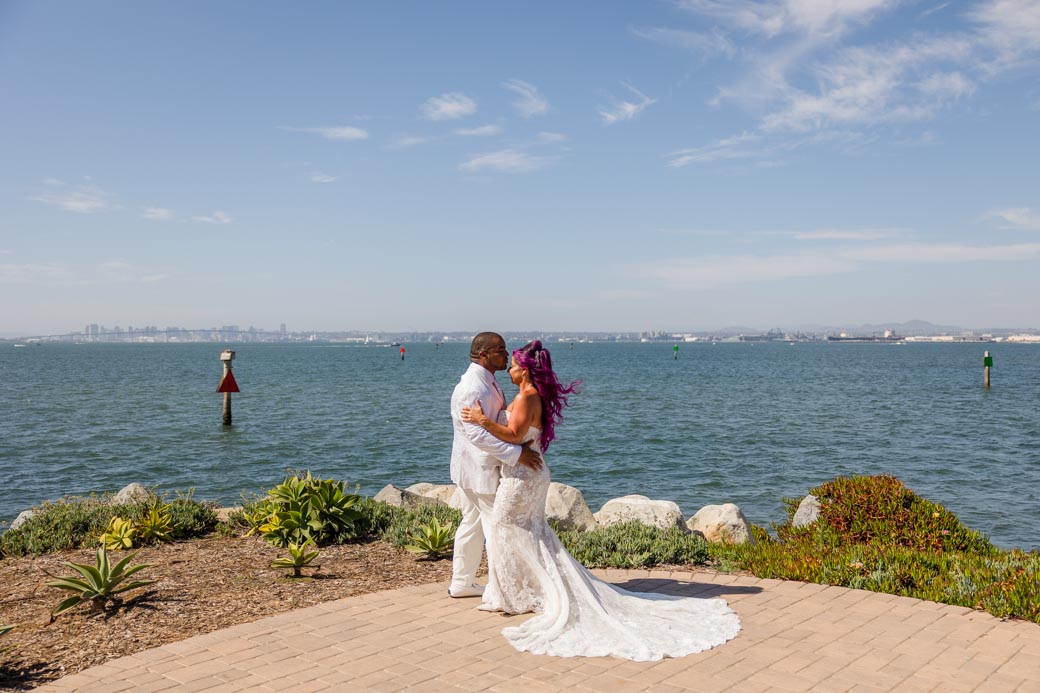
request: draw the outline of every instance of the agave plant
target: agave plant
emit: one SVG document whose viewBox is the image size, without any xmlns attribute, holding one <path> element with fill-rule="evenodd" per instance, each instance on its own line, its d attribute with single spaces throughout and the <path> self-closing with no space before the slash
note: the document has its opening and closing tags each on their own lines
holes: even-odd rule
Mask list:
<svg viewBox="0 0 1040 693">
<path fill-rule="evenodd" d="M 158 502 L 153 502 L 144 516 L 136 523 L 136 531 L 142 542 L 151 543 L 156 543 L 172 541 L 173 526 L 169 512 L 170 504 L 162 505 Z"/>
<path fill-rule="evenodd" d="M 0 626 L 0 636 L 6 635 L 8 633 L 16 627 L 16 625 L 8 625 L 6 626 Z M 1 654 L 15 648 L 17 646 L 13 644 L 4 647 L 0 647 L 0 654 Z"/>
<path fill-rule="evenodd" d="M 411 537 L 412 543 L 405 546 L 405 549 L 413 553 L 421 554 L 434 559 L 439 558 L 449 552 L 452 548 L 454 538 L 455 528 L 453 522 L 441 525 L 436 517 L 432 517 L 429 523 L 418 527 Z"/>
<path fill-rule="evenodd" d="M 78 572 L 81 576 L 52 576 L 57 578 L 54 582 L 46 583 L 50 587 L 71 591 L 76 593 L 59 604 L 51 614 L 51 621 L 61 614 L 85 602 L 89 602 L 93 612 L 102 611 L 109 600 L 124 592 L 154 583 L 156 580 L 136 580 L 123 585 L 126 579 L 141 570 L 150 567 L 149 563 L 127 567 L 136 552 L 127 555 L 110 568 L 106 547 L 102 546 L 97 549 L 96 563 L 94 566 L 69 562 L 69 566 Z"/>
<path fill-rule="evenodd" d="M 285 557 L 277 559 L 272 562 L 271 566 L 277 568 L 290 568 L 294 571 L 292 577 L 296 578 L 301 576 L 301 569 L 305 567 L 311 567 L 316 568 L 321 567 L 316 564 L 312 565 L 313 561 L 319 556 L 319 550 L 308 551 L 307 547 L 313 545 L 312 540 L 308 540 L 302 544 L 291 544 L 287 547 L 289 552 L 289 557 Z"/>
<path fill-rule="evenodd" d="M 258 532 L 271 544 L 281 547 L 287 547 L 293 544 L 301 545 L 309 541 L 319 546 L 332 542 L 342 542 L 357 537 L 359 528 L 354 524 L 363 516 L 355 506 L 360 499 L 357 495 L 344 492 L 344 482 L 316 479 L 308 471 L 305 476 L 291 476 L 286 478 L 283 483 L 270 490 L 267 497 L 260 502 L 254 515 L 249 521 Z"/>
<path fill-rule="evenodd" d="M 104 547 L 110 550 L 119 550 L 132 548 L 137 534 L 137 530 L 131 522 L 117 516 L 112 518 L 106 532 L 100 535 L 99 540 Z"/>
</svg>

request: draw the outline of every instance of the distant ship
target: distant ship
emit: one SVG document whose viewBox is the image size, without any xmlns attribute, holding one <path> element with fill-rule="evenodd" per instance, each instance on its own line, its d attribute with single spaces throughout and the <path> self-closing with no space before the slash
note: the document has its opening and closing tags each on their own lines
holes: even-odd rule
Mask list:
<svg viewBox="0 0 1040 693">
<path fill-rule="evenodd" d="M 890 330 L 886 330 L 882 336 L 872 335 L 874 336 L 853 336 L 843 333 L 837 336 L 827 336 L 827 341 L 832 342 L 863 343 L 899 343 L 903 342 L 905 338 L 896 334 Z"/>
<path fill-rule="evenodd" d="M 788 341 L 788 335 L 779 329 L 774 329 L 765 334 L 747 335 L 741 335 L 738 337 L 739 341 L 746 342 L 784 341 Z"/>
</svg>

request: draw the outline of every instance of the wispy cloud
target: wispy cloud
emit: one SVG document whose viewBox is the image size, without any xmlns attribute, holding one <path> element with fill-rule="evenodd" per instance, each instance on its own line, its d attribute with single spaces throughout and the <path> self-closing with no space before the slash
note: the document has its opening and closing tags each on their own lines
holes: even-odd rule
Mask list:
<svg viewBox="0 0 1040 693">
<path fill-rule="evenodd" d="M 750 256 L 707 256 L 698 258 L 674 259 L 638 266 L 638 271 L 677 289 L 701 289 L 730 284 L 764 281 L 772 281 L 797 277 L 820 276 L 852 272 L 856 267 L 854 263 L 825 255 L 798 255 Z"/>
<path fill-rule="evenodd" d="M 392 149 L 404 149 L 422 145 L 435 141 L 436 138 L 421 136 L 406 135 L 400 137 L 388 146 Z"/>
<path fill-rule="evenodd" d="M 629 31 L 636 36 L 657 43 L 674 47 L 700 55 L 705 59 L 721 55 L 728 57 L 733 57 L 737 51 L 736 47 L 719 28 L 714 28 L 709 32 L 699 32 L 661 27 L 643 28 L 632 27 Z"/>
<path fill-rule="evenodd" d="M 526 173 L 536 171 L 545 165 L 544 159 L 516 149 L 508 148 L 501 150 L 473 155 L 466 161 L 461 164 L 459 169 L 470 172 L 477 172 L 483 170 L 488 170 L 507 173 Z"/>
<path fill-rule="evenodd" d="M 827 64 L 817 64 L 814 69 L 817 76 L 817 89 L 813 92 L 792 88 L 787 89 L 782 106 L 762 119 L 762 130 L 802 131 L 854 124 L 877 124 L 926 120 L 951 100 L 970 93 L 974 88 L 970 81 L 957 71 L 943 71 L 939 65 L 966 61 L 971 53 L 971 42 L 957 36 L 921 40 L 911 45 L 849 48 L 830 57 Z"/>
<path fill-rule="evenodd" d="M 53 179 L 48 179 L 47 186 L 61 189 L 54 192 L 49 192 L 33 197 L 34 200 L 58 207 L 66 211 L 87 214 L 91 214 L 120 208 L 111 195 L 95 185 L 80 185 L 67 187 L 60 181 Z"/>
<path fill-rule="evenodd" d="M 632 120 L 652 104 L 656 103 L 656 99 L 650 98 L 628 83 L 622 85 L 637 97 L 637 101 L 626 101 L 614 99 L 614 105 L 610 107 L 600 107 L 599 114 L 602 122 L 608 125 Z"/>
<path fill-rule="evenodd" d="M 317 134 L 326 139 L 343 141 L 362 140 L 369 138 L 369 134 L 366 130 L 352 126 L 307 127 L 299 127 L 281 126 L 280 129 L 290 131 Z"/>
<path fill-rule="evenodd" d="M 885 245 L 860 247 L 843 251 L 843 256 L 850 260 L 899 264 L 985 262 L 1034 260 L 1040 258 L 1040 243 L 1031 243 L 1000 245 L 986 245 L 943 243 L 901 243 Z"/>
<path fill-rule="evenodd" d="M 1010 69 L 1040 62 L 1040 5 L 1034 0 L 982 0 L 956 16 L 959 28 L 951 29 L 947 23 L 924 34 L 911 25 L 901 33 L 888 31 L 890 38 L 878 43 L 869 36 L 851 46 L 846 39 L 854 30 L 866 26 L 900 4 L 895 0 L 678 0 L 679 6 L 723 25 L 709 34 L 691 34 L 675 29 L 633 30 L 645 38 L 707 52 L 723 50 L 723 44 L 712 43 L 712 37 L 742 38 L 735 50 L 742 56 L 741 68 L 733 84 L 720 85 L 710 105 L 736 104 L 755 116 L 758 124 L 749 131 L 775 143 L 800 133 L 869 127 L 877 138 L 897 137 L 896 145 L 908 141 L 905 128 L 885 130 L 886 126 L 919 123 L 936 118 L 940 113 L 976 95 L 986 85 Z M 669 165 L 758 157 L 771 149 L 765 140 L 756 149 L 710 146 L 681 150 L 670 158 Z M 917 15 L 920 20 L 955 4 L 938 2 Z"/>
<path fill-rule="evenodd" d="M 898 4 L 898 0 L 786 0 L 779 2 L 756 0 L 679 0 L 679 6 L 703 15 L 712 17 L 749 32 L 771 38 L 784 34 L 803 34 L 821 38 L 834 39 L 844 34 L 852 25 L 864 23 L 877 14 Z"/>
<path fill-rule="evenodd" d="M 757 153 L 747 146 L 761 140 L 761 135 L 746 132 L 733 136 L 699 148 L 690 148 L 678 150 L 669 154 L 668 167 L 682 167 L 694 163 L 704 163 L 722 160 L 747 158 Z"/>
<path fill-rule="evenodd" d="M 0 283 L 20 284 L 41 283 L 48 283 L 67 278 L 67 269 L 62 265 L 55 263 L 39 263 L 17 264 L 0 264 Z"/>
<path fill-rule="evenodd" d="M 1008 229 L 1031 230 L 1029 231 L 1040 230 L 1040 213 L 1035 212 L 1030 208 L 1023 207 L 1019 208 L 1010 208 L 991 211 L 987 216 L 1003 220 L 1006 223 L 1000 228 Z"/>
<path fill-rule="evenodd" d="M 977 4 L 968 13 L 968 17 L 977 24 L 980 41 L 995 53 L 993 61 L 985 66 L 994 72 L 1017 66 L 1027 59 L 1035 59 L 1040 47 L 1040 5 L 1034 0 L 991 0 Z"/>
<path fill-rule="evenodd" d="M 312 182 L 322 184 L 331 183 L 336 181 L 339 177 L 317 172 L 312 174 L 310 178 Z"/>
<path fill-rule="evenodd" d="M 489 136 L 498 134 L 503 130 L 499 125 L 489 124 L 483 126 L 472 128 L 462 128 L 454 130 L 454 134 L 461 136 Z"/>
<path fill-rule="evenodd" d="M 165 279 L 167 275 L 152 268 L 147 268 L 119 259 L 114 259 L 95 264 L 73 265 L 56 262 L 48 263 L 0 264 L 0 284 L 17 284 L 51 286 L 68 286 L 77 287 L 110 284 L 141 283 L 151 283 Z"/>
<path fill-rule="evenodd" d="M 142 215 L 144 219 L 159 221 L 168 221 L 174 219 L 174 211 L 170 209 L 158 207 L 146 207 Z"/>
<path fill-rule="evenodd" d="M 862 271 L 880 264 L 898 265 L 1030 261 L 1040 259 L 1040 243 L 997 245 L 904 242 L 891 244 L 846 246 L 827 252 L 762 255 L 719 255 L 694 258 L 676 258 L 637 265 L 635 271 L 677 289 L 702 289 L 725 285 L 832 275 Z"/>
<path fill-rule="evenodd" d="M 759 131 L 742 133 L 702 147 L 677 150 L 667 155 L 669 167 L 678 168 L 692 164 L 700 164 L 723 161 L 754 160 L 753 167 L 781 167 L 785 162 L 777 159 L 804 147 L 825 144 L 843 153 L 861 151 L 877 139 L 877 135 L 853 130 L 823 130 L 784 138 Z"/>
<path fill-rule="evenodd" d="M 211 215 L 197 216 L 191 217 L 192 221 L 204 223 L 217 224 L 228 224 L 232 223 L 232 219 L 228 215 L 221 211 L 214 211 Z"/>
<path fill-rule="evenodd" d="M 566 135 L 561 133 L 542 131 L 536 137 L 537 144 L 550 144 L 561 143 L 568 140 Z"/>
<path fill-rule="evenodd" d="M 944 1 L 943 3 L 923 11 L 919 15 L 919 19 L 923 19 L 927 17 L 948 7 L 949 3 Z"/>
<path fill-rule="evenodd" d="M 431 97 L 419 107 L 424 118 L 433 121 L 451 120 L 472 115 L 477 111 L 477 103 L 473 98 L 458 92 L 450 92 L 437 97 Z"/>
<path fill-rule="evenodd" d="M 907 232 L 901 229 L 868 229 L 846 230 L 824 229 L 811 231 L 798 231 L 791 234 L 794 239 L 810 241 L 817 240 L 860 241 L 880 240 L 887 239 L 905 237 Z"/>
<path fill-rule="evenodd" d="M 166 275 L 121 259 L 113 259 L 101 263 L 95 267 L 84 268 L 84 272 L 92 272 L 97 273 L 93 283 L 151 283 L 165 279 Z"/>
<path fill-rule="evenodd" d="M 541 95 L 536 87 L 526 82 L 516 79 L 506 81 L 501 86 L 517 94 L 519 98 L 513 102 L 513 106 L 519 115 L 525 118 L 542 115 L 548 112 L 550 107 L 548 100 Z"/>
</svg>

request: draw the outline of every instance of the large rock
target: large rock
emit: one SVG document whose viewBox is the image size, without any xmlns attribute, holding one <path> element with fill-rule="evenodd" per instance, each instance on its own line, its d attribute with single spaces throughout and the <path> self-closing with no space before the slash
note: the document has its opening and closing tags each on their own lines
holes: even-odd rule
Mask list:
<svg viewBox="0 0 1040 693">
<path fill-rule="evenodd" d="M 412 508 L 424 505 L 444 505 L 446 504 L 438 500 L 420 495 L 407 490 L 399 488 L 393 485 L 386 485 L 374 498 L 374 500 L 383 502 L 397 507 Z"/>
<path fill-rule="evenodd" d="M 21 512 L 10 524 L 8 529 L 13 530 L 21 526 L 35 515 L 35 509 L 28 509 Z"/>
<path fill-rule="evenodd" d="M 150 496 L 149 490 L 137 483 L 131 483 L 121 489 L 112 499 L 112 504 L 116 505 L 132 503 L 147 500 Z"/>
<path fill-rule="evenodd" d="M 792 520 L 792 527 L 799 527 L 806 526 L 815 523 L 819 517 L 821 510 L 821 505 L 818 498 L 810 494 L 803 498 L 798 507 Z"/>
<path fill-rule="evenodd" d="M 235 512 L 243 510 L 242 506 L 233 506 L 229 507 L 221 507 L 214 509 L 218 522 L 228 522 L 230 515 Z"/>
<path fill-rule="evenodd" d="M 667 529 L 674 527 L 687 531 L 680 508 L 677 504 L 671 501 L 659 500 L 652 500 L 645 496 L 636 494 L 626 496 L 608 501 L 594 516 L 597 525 L 603 527 L 631 521 L 635 521 L 651 526 Z"/>
<path fill-rule="evenodd" d="M 547 519 L 556 521 L 561 529 L 576 529 L 580 532 L 596 528 L 596 520 L 586 503 L 581 492 L 575 488 L 561 483 L 551 482 L 546 500 L 546 515 Z"/>
<path fill-rule="evenodd" d="M 407 491 L 424 497 L 433 499 L 456 509 L 461 509 L 461 504 L 456 496 L 457 490 L 456 485 L 452 484 L 439 485 L 426 482 L 421 482 L 408 487 Z"/>
<path fill-rule="evenodd" d="M 688 521 L 687 528 L 692 532 L 701 534 L 708 542 L 734 544 L 753 543 L 754 539 L 751 530 L 750 524 L 738 506 L 731 503 L 719 505 L 709 505 L 702 508 Z"/>
</svg>

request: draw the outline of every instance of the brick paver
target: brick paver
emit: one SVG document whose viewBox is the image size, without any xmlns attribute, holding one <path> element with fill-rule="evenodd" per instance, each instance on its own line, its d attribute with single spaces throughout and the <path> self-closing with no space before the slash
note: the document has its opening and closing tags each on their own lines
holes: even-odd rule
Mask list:
<svg viewBox="0 0 1040 693">
<path fill-rule="evenodd" d="M 561 691 L 731 691 L 754 693 L 761 691 L 1040 691 L 1040 625 L 1003 620 L 969 609 L 850 589 L 712 573 L 610 569 L 595 573 L 628 589 L 702 597 L 722 596 L 742 618 L 739 637 L 720 647 L 683 658 L 644 663 L 608 658 L 554 658 L 518 652 L 506 643 L 498 631 L 525 618 L 478 612 L 475 599 L 449 600 L 442 584 L 420 585 L 331 602 L 286 613 L 113 660 L 39 688 L 40 692 L 189 690 L 216 691 L 265 690 L 288 691 L 515 691 L 526 693 Z"/>
</svg>

